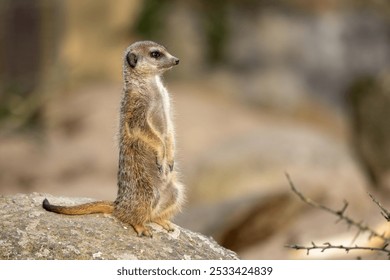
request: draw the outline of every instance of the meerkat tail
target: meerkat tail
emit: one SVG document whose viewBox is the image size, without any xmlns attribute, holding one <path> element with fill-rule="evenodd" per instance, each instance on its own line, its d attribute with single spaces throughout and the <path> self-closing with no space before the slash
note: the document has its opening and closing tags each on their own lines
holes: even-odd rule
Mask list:
<svg viewBox="0 0 390 280">
<path fill-rule="evenodd" d="M 98 201 L 79 205 L 73 206 L 59 206 L 50 204 L 50 202 L 45 198 L 42 204 L 42 206 L 45 210 L 56 213 L 60 214 L 73 215 L 78 215 L 98 213 L 107 213 L 109 214 L 113 212 L 114 208 L 113 202 L 107 201 Z"/>
</svg>

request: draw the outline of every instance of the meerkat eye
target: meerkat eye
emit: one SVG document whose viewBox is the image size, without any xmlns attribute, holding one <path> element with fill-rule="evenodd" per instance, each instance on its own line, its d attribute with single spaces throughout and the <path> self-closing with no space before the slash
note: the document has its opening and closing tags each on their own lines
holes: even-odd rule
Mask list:
<svg viewBox="0 0 390 280">
<path fill-rule="evenodd" d="M 156 59 L 162 56 L 162 53 L 158 51 L 152 51 L 150 54 L 151 57 Z"/>
</svg>

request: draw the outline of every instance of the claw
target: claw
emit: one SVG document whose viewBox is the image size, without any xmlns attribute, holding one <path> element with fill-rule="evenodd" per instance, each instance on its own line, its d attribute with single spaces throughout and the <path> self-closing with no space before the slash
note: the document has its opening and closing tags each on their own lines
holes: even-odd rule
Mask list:
<svg viewBox="0 0 390 280">
<path fill-rule="evenodd" d="M 160 174 L 161 173 L 162 175 L 163 171 L 163 167 L 161 163 L 160 165 L 160 160 L 159 162 L 158 157 L 156 157 L 156 162 L 157 168 Z"/>
<path fill-rule="evenodd" d="M 137 232 L 137 236 L 140 237 L 144 236 L 152 238 L 153 236 L 152 232 L 150 231 L 151 230 L 142 225 L 135 225 L 133 226 L 136 232 Z"/>
<path fill-rule="evenodd" d="M 173 232 L 175 230 L 173 225 L 172 224 L 172 223 L 167 220 L 156 219 L 158 220 L 154 220 L 153 222 L 161 226 L 166 230 L 169 232 Z"/>
</svg>

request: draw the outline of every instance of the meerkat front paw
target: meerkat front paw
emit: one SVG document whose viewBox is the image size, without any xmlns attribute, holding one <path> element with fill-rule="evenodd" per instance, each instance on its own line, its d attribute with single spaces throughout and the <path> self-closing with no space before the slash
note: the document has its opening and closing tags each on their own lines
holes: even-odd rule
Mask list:
<svg viewBox="0 0 390 280">
<path fill-rule="evenodd" d="M 172 151 L 168 151 L 167 154 L 167 164 L 169 168 L 170 172 L 172 172 L 174 168 L 174 155 L 173 157 Z"/>
<path fill-rule="evenodd" d="M 162 158 L 159 158 L 157 155 L 156 157 L 156 165 L 158 170 L 160 174 L 163 174 L 164 172 L 164 164 Z"/>
<path fill-rule="evenodd" d="M 168 165 L 170 170 L 170 172 L 172 172 L 174 168 L 174 160 L 170 161 L 168 161 Z"/>
</svg>

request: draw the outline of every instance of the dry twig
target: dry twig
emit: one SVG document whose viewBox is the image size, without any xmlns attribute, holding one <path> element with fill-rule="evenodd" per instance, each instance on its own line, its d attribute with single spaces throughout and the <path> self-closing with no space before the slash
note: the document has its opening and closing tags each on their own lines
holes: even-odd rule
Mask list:
<svg viewBox="0 0 390 280">
<path fill-rule="evenodd" d="M 383 207 L 381 203 L 379 202 L 369 193 L 369 195 L 375 204 L 377 204 L 377 205 L 382 211 L 381 213 L 384 218 L 389 222 L 390 222 L 390 211 L 389 211 Z"/>
<path fill-rule="evenodd" d="M 354 246 L 334 245 L 330 244 L 332 243 L 327 242 L 322 245 L 317 245 L 313 242 L 312 241 L 312 246 L 288 245 L 286 247 L 298 250 L 302 249 L 307 250 L 307 256 L 311 250 L 321 250 L 321 252 L 323 252 L 330 249 L 338 249 L 345 250 L 347 254 L 350 250 L 359 250 L 378 251 L 387 253 L 387 254 L 390 259 L 390 249 L 387 248 L 389 244 L 387 242 L 384 246 L 380 247 L 372 247 L 360 246 L 356 245 Z"/>
<path fill-rule="evenodd" d="M 328 242 L 323 244 L 319 246 L 312 242 L 312 246 L 290 245 L 286 245 L 286 247 L 299 250 L 302 249 L 307 250 L 307 255 L 312 250 L 321 250 L 321 252 L 331 249 L 341 249 L 346 251 L 347 253 L 351 250 L 363 250 L 378 251 L 386 253 L 390 260 L 390 249 L 386 249 L 390 243 L 390 238 L 386 236 L 385 232 L 381 234 L 361 222 L 357 222 L 345 214 L 348 206 L 348 202 L 344 200 L 344 204 L 341 209 L 337 211 L 318 203 L 303 195 L 295 186 L 290 177 L 288 173 L 286 173 L 286 177 L 293 192 L 305 203 L 311 206 L 325 211 L 334 215 L 338 217 L 338 220 L 335 222 L 344 221 L 350 227 L 356 227 L 358 231 L 353 240 L 353 244 L 358 236 L 363 232 L 369 232 L 369 238 L 376 237 L 380 238 L 383 242 L 384 245 L 381 247 L 369 247 L 354 245 L 356 246 L 333 245 Z M 386 209 L 370 194 L 370 196 L 382 211 L 381 213 L 387 221 L 390 221 L 390 212 Z"/>
</svg>

